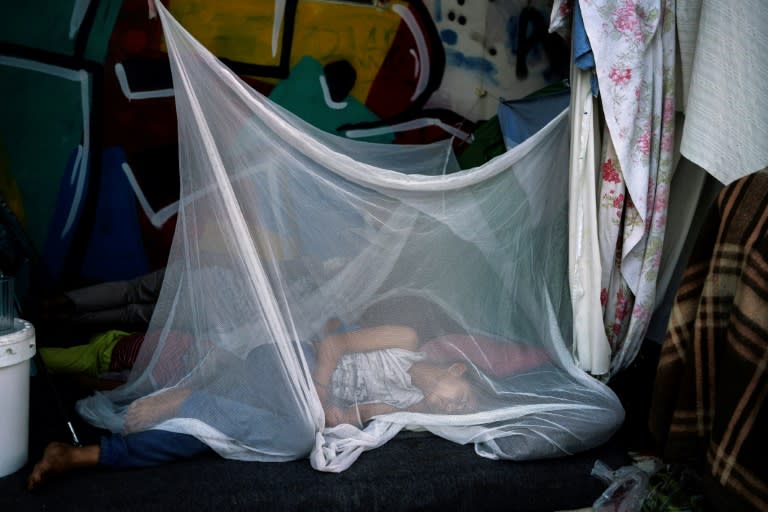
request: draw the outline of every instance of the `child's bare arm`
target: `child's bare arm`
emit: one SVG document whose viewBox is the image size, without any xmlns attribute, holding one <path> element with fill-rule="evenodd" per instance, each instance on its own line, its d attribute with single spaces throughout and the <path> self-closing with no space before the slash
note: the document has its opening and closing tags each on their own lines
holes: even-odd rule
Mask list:
<svg viewBox="0 0 768 512">
<path fill-rule="evenodd" d="M 375 416 L 397 412 L 399 409 L 393 406 L 382 403 L 372 403 L 368 404 L 353 405 L 345 408 L 341 408 L 336 406 L 329 406 L 325 408 L 326 426 L 331 427 L 344 423 L 361 426 Z"/>
<path fill-rule="evenodd" d="M 413 328 L 401 325 L 383 325 L 339 334 L 331 335 L 341 347 L 342 353 L 353 352 L 363 352 L 394 348 L 400 348 L 408 350 L 415 351 L 417 347 L 418 340 L 416 332 Z"/>
<path fill-rule="evenodd" d="M 357 406 L 357 411 L 361 421 L 364 423 L 368 421 L 375 416 L 393 413 L 401 410 L 391 405 L 382 403 L 372 403 L 368 404 L 362 404 Z"/>
</svg>

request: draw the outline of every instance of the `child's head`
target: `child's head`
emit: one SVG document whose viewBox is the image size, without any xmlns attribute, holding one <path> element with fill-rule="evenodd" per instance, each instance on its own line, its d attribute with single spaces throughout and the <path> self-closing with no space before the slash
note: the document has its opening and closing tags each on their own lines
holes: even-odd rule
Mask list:
<svg viewBox="0 0 768 512">
<path fill-rule="evenodd" d="M 436 413 L 463 414 L 475 411 L 477 406 L 476 394 L 472 384 L 466 375 L 467 368 L 464 363 L 455 363 L 446 369 L 431 389 L 425 396 L 425 401 L 431 411 Z"/>
</svg>

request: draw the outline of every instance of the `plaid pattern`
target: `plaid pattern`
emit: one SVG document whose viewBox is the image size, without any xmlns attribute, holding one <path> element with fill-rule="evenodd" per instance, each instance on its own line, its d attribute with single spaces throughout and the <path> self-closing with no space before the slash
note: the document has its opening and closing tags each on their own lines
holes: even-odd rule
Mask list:
<svg viewBox="0 0 768 512">
<path fill-rule="evenodd" d="M 662 447 L 665 460 L 691 463 L 704 466 L 720 484 L 758 510 L 768 510 L 768 453 L 763 449 L 768 424 L 764 405 L 768 388 L 767 364 L 768 358 L 768 169 L 735 181 L 721 192 L 697 242 L 678 292 L 660 357 L 650 415 L 650 428 Z"/>
</svg>

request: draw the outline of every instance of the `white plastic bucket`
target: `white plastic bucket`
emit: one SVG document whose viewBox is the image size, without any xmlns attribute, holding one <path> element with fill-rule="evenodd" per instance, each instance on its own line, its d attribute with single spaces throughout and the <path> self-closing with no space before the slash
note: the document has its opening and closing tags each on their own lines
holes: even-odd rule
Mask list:
<svg viewBox="0 0 768 512">
<path fill-rule="evenodd" d="M 16 318 L 13 330 L 0 336 L 0 477 L 14 473 L 26 464 L 28 455 L 29 393 L 30 373 L 30 359 L 34 356 L 36 349 L 34 327 L 29 322 Z"/>
</svg>

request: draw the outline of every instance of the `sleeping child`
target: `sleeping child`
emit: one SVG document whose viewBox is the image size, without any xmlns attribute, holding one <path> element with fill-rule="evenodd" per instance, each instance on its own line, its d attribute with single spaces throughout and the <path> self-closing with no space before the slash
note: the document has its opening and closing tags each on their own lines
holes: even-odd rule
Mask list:
<svg viewBox="0 0 768 512">
<path fill-rule="evenodd" d="M 439 364 L 429 362 L 424 354 L 417 351 L 418 340 L 415 330 L 407 326 L 387 325 L 327 335 L 319 342 L 301 344 L 311 369 L 313 382 L 324 409 L 326 426 L 330 427 L 345 423 L 361 426 L 375 416 L 400 411 L 446 414 L 461 414 L 473 411 L 475 407 L 475 394 L 467 374 L 467 365 L 462 362 Z M 174 388 L 171 390 L 140 399 L 133 403 L 125 418 L 125 432 L 138 431 L 176 415 L 178 406 L 190 408 L 189 400 L 198 401 L 199 397 L 190 388 Z M 274 358 L 271 346 L 259 346 L 248 357 L 250 374 L 262 375 L 270 373 L 264 362 Z M 280 363 L 273 361 L 274 368 Z"/>
<path fill-rule="evenodd" d="M 347 423 L 361 426 L 376 416 L 399 411 L 408 411 L 438 414 L 464 414 L 476 411 L 477 395 L 464 362 L 430 363 L 425 354 L 417 351 L 418 339 L 413 328 L 397 325 L 386 325 L 327 335 L 319 342 L 302 344 L 325 415 L 326 427 Z M 255 429 L 278 421 L 276 447 L 285 442 L 295 453 L 292 458 L 306 457 L 314 443 L 314 430 L 306 421 L 269 412 L 269 405 L 258 409 L 264 421 L 257 421 L 252 413 L 247 422 L 240 419 L 250 406 L 229 397 L 225 399 L 205 390 L 176 386 L 134 401 L 125 414 L 124 433 L 103 436 L 98 444 L 76 447 L 63 443 L 50 443 L 27 480 L 30 490 L 40 485 L 48 475 L 87 466 L 120 467 L 142 467 L 194 456 L 210 451 L 207 445 L 192 435 L 153 429 L 154 425 L 174 417 L 201 417 L 191 412 L 220 411 L 226 406 L 231 413 L 216 416 L 231 416 L 232 429 Z M 251 380 L 269 379 L 280 366 L 275 349 L 268 344 L 254 348 L 242 366 Z M 243 386 L 243 393 L 254 390 L 267 388 L 256 384 Z M 274 398 L 258 397 L 264 403 Z M 224 433 L 236 439 L 242 438 L 224 431 Z"/>
</svg>

